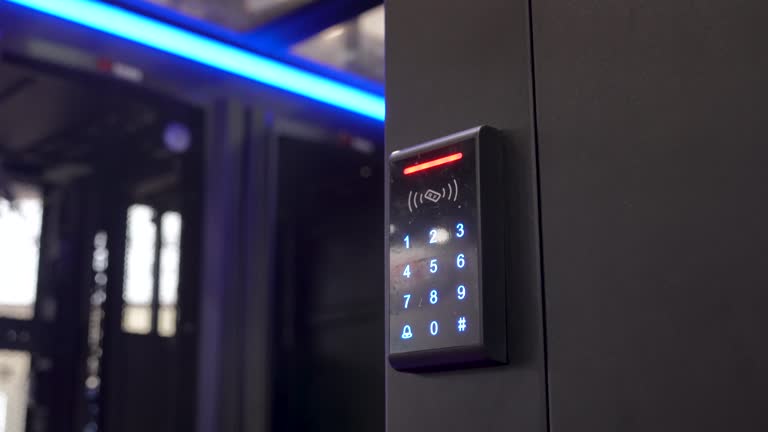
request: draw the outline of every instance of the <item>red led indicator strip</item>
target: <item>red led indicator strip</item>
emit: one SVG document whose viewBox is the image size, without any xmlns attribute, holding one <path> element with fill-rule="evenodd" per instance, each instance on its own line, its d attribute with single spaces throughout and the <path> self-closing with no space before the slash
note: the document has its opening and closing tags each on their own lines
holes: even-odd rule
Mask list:
<svg viewBox="0 0 768 432">
<path fill-rule="evenodd" d="M 404 174 L 409 175 L 432 168 L 450 163 L 459 160 L 463 158 L 463 153 L 457 153 L 412 166 L 408 167 L 404 169 Z"/>
</svg>

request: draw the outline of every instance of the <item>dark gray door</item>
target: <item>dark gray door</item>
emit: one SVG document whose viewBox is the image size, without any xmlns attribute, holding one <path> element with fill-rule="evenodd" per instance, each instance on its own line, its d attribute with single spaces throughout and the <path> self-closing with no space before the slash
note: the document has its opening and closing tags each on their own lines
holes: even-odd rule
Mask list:
<svg viewBox="0 0 768 432">
<path fill-rule="evenodd" d="M 768 59 L 766 52 L 768 5 L 760 1 L 705 1 L 655 0 L 636 2 L 533 0 L 533 10 L 537 115 L 541 161 L 542 217 L 552 431 L 763 431 L 767 429 L 768 346 L 763 333 L 768 325 L 768 224 L 768 203 L 765 199 L 768 153 L 764 135 L 768 105 Z"/>
</svg>

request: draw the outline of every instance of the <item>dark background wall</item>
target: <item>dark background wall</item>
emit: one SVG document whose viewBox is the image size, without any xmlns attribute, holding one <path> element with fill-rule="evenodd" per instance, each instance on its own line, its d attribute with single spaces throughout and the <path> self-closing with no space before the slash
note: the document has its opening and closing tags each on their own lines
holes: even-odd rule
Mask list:
<svg viewBox="0 0 768 432">
<path fill-rule="evenodd" d="M 387 363 L 387 421 L 390 432 L 429 431 L 453 432 L 511 430 L 524 432 L 545 430 L 545 386 L 540 288 L 537 219 L 534 186 L 529 180 L 534 176 L 530 72 L 527 0 L 487 0 L 478 2 L 392 0 L 387 3 L 387 94 L 386 153 L 481 124 L 487 124 L 514 131 L 514 149 L 508 162 L 515 167 L 508 186 L 509 197 L 520 210 L 508 219 L 513 226 L 511 276 L 508 311 L 508 336 L 511 362 L 507 366 L 439 373 L 417 374 L 396 372 Z"/>
<path fill-rule="evenodd" d="M 765 54 L 767 4 L 753 0 L 719 1 L 645 0 L 636 2 L 531 0 L 531 31 L 527 1 L 486 0 L 472 3 L 392 0 L 387 3 L 387 152 L 482 123 L 516 131 L 515 149 L 530 163 L 539 151 L 543 286 L 538 285 L 536 257 L 509 265 L 519 270 L 510 311 L 525 312 L 509 325 L 511 347 L 525 352 L 522 360 L 505 367 L 420 375 L 387 371 L 388 431 L 540 430 L 554 431 L 767 431 L 768 346 L 761 335 L 768 326 L 768 202 L 763 191 L 768 178 L 768 151 L 763 134 L 768 112 L 768 58 Z M 547 383 L 545 377 L 539 292 L 545 293 Z M 534 255 L 537 246 L 523 241 L 520 251 Z M 527 240 L 537 241 L 534 229 Z"/>
<path fill-rule="evenodd" d="M 536 93 L 542 193 L 541 197 L 551 406 L 551 431 L 767 431 L 768 346 L 763 335 L 768 323 L 768 202 L 766 198 L 768 151 L 764 134 L 768 109 L 767 3 L 759 1 L 715 1 L 649 0 L 634 2 L 533 0 Z"/>
<path fill-rule="evenodd" d="M 380 251 L 384 245 L 378 229 L 383 225 L 383 203 L 381 151 L 362 153 L 327 139 L 310 139 L 287 135 L 275 138 L 277 184 L 275 278 L 271 305 L 271 391 L 270 432 L 285 432 L 318 430 L 384 432 L 383 344 L 384 318 L 381 307 L 384 295 L 379 285 L 371 282 L 384 279 L 380 256 L 372 251 Z"/>
</svg>

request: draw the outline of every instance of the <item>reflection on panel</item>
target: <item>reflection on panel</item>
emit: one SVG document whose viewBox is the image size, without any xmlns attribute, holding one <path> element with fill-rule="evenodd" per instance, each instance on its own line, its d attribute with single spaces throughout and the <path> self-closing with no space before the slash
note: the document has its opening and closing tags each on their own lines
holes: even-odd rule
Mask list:
<svg viewBox="0 0 768 432">
<path fill-rule="evenodd" d="M 384 81 L 384 6 L 378 6 L 350 21 L 330 28 L 296 45 L 292 49 L 295 54 L 339 69 L 352 72 L 382 82 Z"/>
<path fill-rule="evenodd" d="M 28 401 L 30 358 L 30 354 L 25 352 L 0 350 L 0 432 L 25 432 L 25 427 Z"/>
<path fill-rule="evenodd" d="M 0 310 L 0 317 L 19 319 L 31 319 L 34 315 L 34 308 L 37 290 L 39 251 L 43 209 L 41 194 L 37 189 L 27 186 L 15 186 L 10 189 L 15 199 L 11 201 L 0 196 L 0 252 Z"/>
<path fill-rule="evenodd" d="M 151 207 L 144 205 L 133 205 L 128 209 L 127 224 L 124 286 L 123 298 L 125 303 L 123 311 L 122 326 L 124 332 L 138 334 L 147 334 L 151 332 L 152 326 L 152 319 L 151 308 L 153 297 L 155 254 L 156 228 L 154 220 L 154 211 Z"/>
</svg>

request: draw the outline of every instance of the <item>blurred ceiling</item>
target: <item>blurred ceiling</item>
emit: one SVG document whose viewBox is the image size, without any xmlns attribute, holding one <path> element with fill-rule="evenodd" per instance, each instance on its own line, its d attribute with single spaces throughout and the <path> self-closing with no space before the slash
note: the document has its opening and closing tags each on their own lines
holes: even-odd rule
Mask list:
<svg viewBox="0 0 768 432">
<path fill-rule="evenodd" d="M 281 15 L 317 0 L 143 0 L 148 2 L 167 7 L 185 15 L 220 25 L 236 31 L 248 31 Z"/>
<path fill-rule="evenodd" d="M 244 46 L 272 48 L 322 66 L 356 75 L 380 83 L 384 82 L 384 11 L 383 0 L 103 0 L 147 14 L 150 9 L 157 18 L 173 22 L 173 15 L 195 20 L 204 25 L 215 26 L 227 31 L 227 36 Z M 167 11 L 166 16 L 157 16 L 156 10 Z"/>
<path fill-rule="evenodd" d="M 10 170 L 35 176 L 54 169 L 82 166 L 96 163 L 107 154 L 123 157 L 127 160 L 140 158 L 167 159 L 171 154 L 164 149 L 162 138 L 164 129 L 170 121 L 188 121 L 194 113 L 192 109 L 105 80 L 91 79 L 85 81 L 69 79 L 23 67 L 18 67 L 0 63 L 0 124 L 7 126 L 0 128 L 0 163 Z"/>
<path fill-rule="evenodd" d="M 384 78 L 384 5 L 374 8 L 352 19 L 329 28 L 314 36 L 293 46 L 292 51 L 298 55 L 336 68 L 354 73 L 383 82 Z"/>
</svg>

